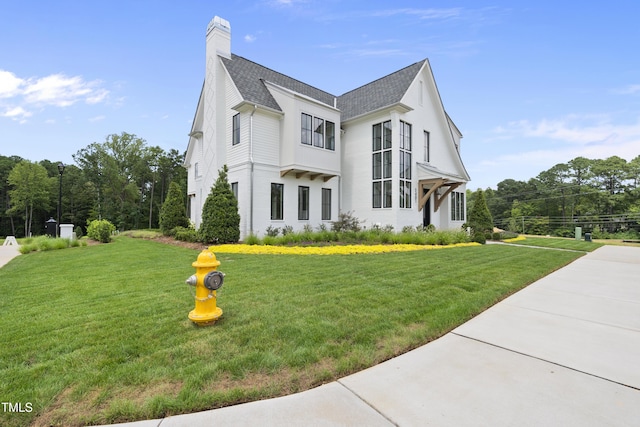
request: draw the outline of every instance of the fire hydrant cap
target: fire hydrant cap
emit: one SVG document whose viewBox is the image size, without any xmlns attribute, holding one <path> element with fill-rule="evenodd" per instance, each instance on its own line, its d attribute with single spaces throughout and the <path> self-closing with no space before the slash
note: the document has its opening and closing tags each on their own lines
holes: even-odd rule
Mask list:
<svg viewBox="0 0 640 427">
<path fill-rule="evenodd" d="M 216 267 L 220 265 L 220 261 L 217 260 L 215 254 L 208 249 L 204 249 L 198 256 L 196 261 L 192 263 L 192 267 Z"/>
</svg>

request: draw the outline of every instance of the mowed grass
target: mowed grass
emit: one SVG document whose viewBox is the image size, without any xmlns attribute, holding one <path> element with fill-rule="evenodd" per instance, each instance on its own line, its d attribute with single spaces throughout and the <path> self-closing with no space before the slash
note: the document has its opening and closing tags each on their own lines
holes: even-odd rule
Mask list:
<svg viewBox="0 0 640 427">
<path fill-rule="evenodd" d="M 549 248 L 573 250 L 590 252 L 602 246 L 602 243 L 591 242 L 587 242 L 583 240 L 578 240 L 567 238 L 541 237 L 534 237 L 526 236 L 525 240 L 519 240 L 512 243 L 514 244 Z"/>
<path fill-rule="evenodd" d="M 186 318 L 195 301 L 184 280 L 196 271 L 191 265 L 199 252 L 146 240 L 121 237 L 109 244 L 22 255 L 0 270 L 0 311 L 2 343 L 0 350 L 0 395 L 4 402 L 32 403 L 33 412 L 0 412 L 0 426 L 79 425 L 132 421 L 198 411 L 301 391 L 357 371 L 433 340 L 524 286 L 579 257 L 580 253 L 501 245 L 383 254 L 322 256 L 217 254 L 226 277 L 217 301 L 225 314 L 214 326 L 197 327 Z"/>
</svg>

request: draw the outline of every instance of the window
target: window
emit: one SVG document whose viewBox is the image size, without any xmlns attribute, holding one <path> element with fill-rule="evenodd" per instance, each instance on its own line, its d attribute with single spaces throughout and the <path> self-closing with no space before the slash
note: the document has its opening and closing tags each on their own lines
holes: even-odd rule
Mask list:
<svg viewBox="0 0 640 427">
<path fill-rule="evenodd" d="M 412 157 L 411 152 L 412 145 L 411 138 L 412 125 L 401 121 L 400 124 L 400 140 L 399 163 L 399 174 L 400 178 L 399 185 L 399 204 L 400 208 L 411 208 L 411 172 L 412 168 L 411 157 Z"/>
<path fill-rule="evenodd" d="M 328 150 L 335 151 L 335 123 L 308 114 L 302 113 L 301 120 L 301 143 L 307 145 L 312 145 L 319 148 L 324 148 Z"/>
<path fill-rule="evenodd" d="M 329 150 L 335 150 L 335 126 L 334 122 L 326 121 L 326 137 L 325 148 Z"/>
<path fill-rule="evenodd" d="M 322 191 L 322 214 L 321 219 L 324 220 L 331 220 L 331 189 L 323 188 Z"/>
<path fill-rule="evenodd" d="M 428 131 L 424 131 L 424 146 L 423 148 L 424 156 L 423 160 L 426 162 L 430 162 L 430 134 Z"/>
<path fill-rule="evenodd" d="M 309 220 L 309 187 L 303 186 L 298 186 L 298 220 Z"/>
<path fill-rule="evenodd" d="M 283 220 L 283 201 L 284 185 L 276 183 L 271 183 L 271 220 Z"/>
<path fill-rule="evenodd" d="M 231 183 L 231 188 L 234 195 L 237 201 L 238 199 L 238 182 L 235 182 Z"/>
<path fill-rule="evenodd" d="M 312 124 L 313 116 L 303 113 L 302 112 L 301 127 L 301 140 L 302 144 L 308 145 L 312 145 Z"/>
<path fill-rule="evenodd" d="M 392 164 L 392 156 L 391 147 L 392 143 L 391 120 L 386 122 L 373 125 L 372 132 L 372 178 L 373 182 L 372 193 L 372 204 L 373 208 L 388 208 L 392 207 L 392 192 L 391 188 Z"/>
<path fill-rule="evenodd" d="M 313 120 L 314 128 L 313 141 L 313 145 L 320 148 L 324 148 L 324 135 L 325 129 L 324 124 L 324 120 L 316 117 L 314 117 Z"/>
<path fill-rule="evenodd" d="M 465 194 L 462 192 L 451 192 L 451 221 L 465 221 L 465 200 L 464 202 Z"/>
<path fill-rule="evenodd" d="M 233 115 L 232 122 L 232 145 L 236 145 L 240 143 L 240 113 Z"/>
<path fill-rule="evenodd" d="M 195 178 L 199 178 L 201 177 L 199 169 L 199 164 L 197 161 L 194 165 L 194 174 Z"/>
</svg>

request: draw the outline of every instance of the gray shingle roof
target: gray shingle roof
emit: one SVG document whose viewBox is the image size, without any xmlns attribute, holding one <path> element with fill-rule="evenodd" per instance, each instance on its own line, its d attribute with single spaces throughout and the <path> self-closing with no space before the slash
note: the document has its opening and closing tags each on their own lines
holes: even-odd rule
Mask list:
<svg viewBox="0 0 640 427">
<path fill-rule="evenodd" d="M 241 95 L 245 101 L 274 109 L 278 111 L 282 111 L 280 107 L 263 82 L 267 81 L 304 95 L 331 106 L 334 105 L 335 96 L 331 94 L 258 64 L 232 53 L 231 59 L 221 57 L 223 62 Z"/>
<path fill-rule="evenodd" d="M 341 112 L 341 120 L 344 121 L 400 102 L 407 90 L 426 61 L 425 59 L 379 79 L 339 96 L 337 105 Z"/>
<path fill-rule="evenodd" d="M 344 94 L 338 97 L 234 54 L 230 58 L 221 58 L 244 101 L 270 108 L 278 111 L 282 110 L 263 82 L 267 81 L 304 95 L 330 106 L 334 106 L 334 101 L 337 97 L 337 106 L 341 113 L 341 120 L 347 120 L 398 103 L 402 98 L 426 61 L 426 59 L 409 66 Z"/>
</svg>

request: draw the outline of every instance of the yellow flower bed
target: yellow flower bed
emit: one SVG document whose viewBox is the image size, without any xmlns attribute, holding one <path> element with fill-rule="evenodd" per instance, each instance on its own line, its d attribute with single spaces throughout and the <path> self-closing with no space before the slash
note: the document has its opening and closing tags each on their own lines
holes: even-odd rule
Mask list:
<svg viewBox="0 0 640 427">
<path fill-rule="evenodd" d="M 373 245 L 345 245 L 315 246 L 282 246 L 260 245 L 226 244 L 216 246 L 212 246 L 208 249 L 215 253 L 261 254 L 307 255 L 332 255 L 341 254 L 348 255 L 352 254 L 381 253 L 423 250 L 429 250 L 458 247 L 480 246 L 480 243 L 461 243 L 449 245 L 417 245 L 413 244 Z"/>
<path fill-rule="evenodd" d="M 526 237 L 522 236 L 518 236 L 518 237 L 510 239 L 507 239 L 503 240 L 503 242 L 508 243 L 512 243 L 514 242 L 526 240 Z"/>
</svg>

